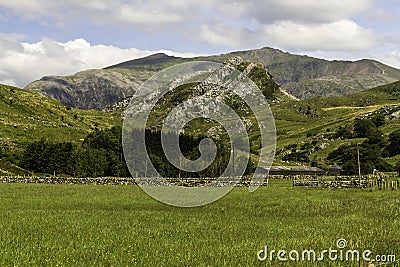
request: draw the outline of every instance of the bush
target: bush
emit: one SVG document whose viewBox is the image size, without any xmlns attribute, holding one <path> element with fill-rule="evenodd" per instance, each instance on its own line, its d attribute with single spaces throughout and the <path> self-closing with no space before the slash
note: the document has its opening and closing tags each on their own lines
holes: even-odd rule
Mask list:
<svg viewBox="0 0 400 267">
<path fill-rule="evenodd" d="M 389 144 L 386 149 L 388 152 L 390 156 L 395 156 L 400 154 L 400 130 L 396 130 L 389 135 Z"/>
<path fill-rule="evenodd" d="M 370 119 L 364 118 L 357 118 L 354 123 L 354 130 L 356 137 L 368 137 L 372 132 L 376 130 L 376 126 L 375 125 Z"/>
</svg>

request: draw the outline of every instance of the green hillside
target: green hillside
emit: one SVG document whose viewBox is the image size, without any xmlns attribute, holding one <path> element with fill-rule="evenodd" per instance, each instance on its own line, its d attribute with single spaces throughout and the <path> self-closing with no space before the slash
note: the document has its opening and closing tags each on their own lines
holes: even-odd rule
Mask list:
<svg viewBox="0 0 400 267">
<path fill-rule="evenodd" d="M 298 101 L 289 100 L 271 105 L 275 118 L 278 137 L 276 159 L 276 164 L 286 164 L 282 161 L 282 157 L 293 150 L 307 152 L 309 160 L 318 159 L 324 167 L 333 162 L 326 161 L 328 154 L 343 144 L 364 142 L 366 138 L 339 138 L 334 135 L 343 127 L 349 127 L 352 131 L 355 118 L 371 117 L 377 114 L 382 114 L 385 120 L 384 125 L 378 127 L 386 139 L 390 133 L 400 129 L 400 118 L 393 115 L 400 110 L 400 99 L 399 95 L 400 81 L 387 85 L 374 88 L 369 90 L 346 96 L 338 97 L 321 97 Z M 388 162 L 394 164 L 396 158 L 387 158 Z"/>
<path fill-rule="evenodd" d="M 266 85 L 264 91 L 271 88 L 273 93 L 267 95 L 274 115 L 277 131 L 277 147 L 274 165 L 302 165 L 307 166 L 311 160 L 317 159 L 322 167 L 326 168 L 335 162 L 328 159 L 328 155 L 342 145 L 366 142 L 367 137 L 344 137 L 337 134 L 346 128 L 353 133 L 355 119 L 372 117 L 378 114 L 383 116 L 384 123 L 377 128 L 382 134 L 384 139 L 388 140 L 390 134 L 400 128 L 400 99 L 399 94 L 400 82 L 394 83 L 346 96 L 338 97 L 320 97 L 297 101 L 290 98 L 280 91 L 268 73 L 264 72 L 267 76 L 255 78 L 256 84 L 264 79 L 262 84 Z M 18 153 L 33 141 L 43 138 L 51 142 L 71 141 L 73 143 L 81 143 L 84 137 L 96 128 L 105 129 L 117 125 L 121 125 L 121 109 L 108 113 L 95 110 L 82 110 L 65 107 L 58 102 L 30 91 L 0 84 L 0 140 L 1 148 L 0 173 L 25 173 L 13 164 L 17 161 Z M 186 88 L 179 88 L 160 102 L 160 106 L 148 124 L 156 129 L 160 121 L 171 108 L 176 105 L 175 100 L 190 97 L 182 93 L 187 92 Z M 194 121 L 187 129 L 188 134 L 197 135 L 206 133 L 209 128 L 216 125 L 202 121 Z M 259 132 L 255 129 L 250 135 L 252 157 L 256 159 L 259 153 L 258 136 Z M 393 156 L 384 159 L 393 166 L 400 156 Z M 241 119 L 246 119 L 255 123 L 253 116 L 246 115 Z M 253 73 L 257 73 L 259 68 L 255 68 Z"/>
<path fill-rule="evenodd" d="M 354 106 L 357 107 L 386 104 L 397 104 L 400 97 L 400 81 L 399 81 L 385 85 L 376 87 L 372 89 L 341 97 L 319 97 L 307 100 L 305 102 L 322 107 Z"/>
<path fill-rule="evenodd" d="M 120 114 L 105 113 L 95 110 L 82 110 L 65 107 L 57 101 L 40 95 L 30 91 L 0 84 L 0 153 L 12 157 L 11 154 L 18 154 L 26 145 L 36 140 L 43 138 L 53 142 L 68 141 L 75 143 L 81 142 L 81 139 L 96 128 L 108 128 L 114 125 L 121 124 Z M 0 161 L 0 175 L 8 170 L 18 173 L 17 169 L 4 159 Z"/>
</svg>

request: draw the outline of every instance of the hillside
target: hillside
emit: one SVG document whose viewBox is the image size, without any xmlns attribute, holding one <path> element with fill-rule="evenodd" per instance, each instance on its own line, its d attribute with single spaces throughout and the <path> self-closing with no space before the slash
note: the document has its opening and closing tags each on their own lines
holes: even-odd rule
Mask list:
<svg viewBox="0 0 400 267">
<path fill-rule="evenodd" d="M 305 101 L 313 105 L 317 105 L 323 108 L 346 106 L 362 107 L 369 106 L 373 105 L 386 104 L 399 101 L 400 96 L 400 81 L 380 86 L 367 90 L 341 97 L 316 97 Z"/>
<path fill-rule="evenodd" d="M 396 130 L 400 129 L 400 82 L 396 82 L 388 85 L 378 87 L 346 96 L 334 97 L 319 97 L 295 102 L 291 100 L 273 104 L 271 107 L 274 115 L 277 129 L 277 152 L 275 158 L 275 164 L 287 164 L 282 158 L 293 151 L 306 153 L 309 160 L 316 159 L 325 167 L 330 164 L 327 160 L 328 154 L 343 144 L 352 144 L 365 141 L 365 138 L 349 138 L 337 137 L 336 134 L 342 129 L 347 127 L 349 131 L 353 130 L 353 124 L 356 118 L 367 118 L 378 114 L 383 115 L 385 122 L 379 129 L 385 137 Z M 398 157 L 386 159 L 393 165 Z"/>
<path fill-rule="evenodd" d="M 65 107 L 55 100 L 40 95 L 34 92 L 5 85 L 0 85 L 0 155 L 5 154 L 5 157 L 15 154 L 22 150 L 25 146 L 33 141 L 43 138 L 53 142 L 60 141 L 70 141 L 74 143 L 78 143 L 90 132 L 97 128 L 108 128 L 114 125 L 122 124 L 119 114 L 108 113 L 92 110 L 88 111 Z M 0 163 L 0 174 L 4 173 L 5 169 L 16 171 L 15 166 L 10 165 L 10 163 L 3 159 Z"/>
<path fill-rule="evenodd" d="M 337 137 L 337 133 L 345 127 L 352 129 L 355 118 L 365 118 L 375 114 L 381 114 L 384 118 L 384 124 L 378 127 L 384 138 L 388 138 L 389 134 L 400 128 L 400 81 L 345 96 L 329 97 L 318 97 L 297 101 L 287 96 L 284 92 L 280 90 L 272 77 L 261 65 L 242 62 L 236 68 L 244 70 L 250 66 L 249 76 L 253 75 L 257 84 L 267 86 L 261 88 L 265 96 L 270 99 L 271 109 L 274 115 L 277 129 L 277 147 L 274 165 L 308 165 L 310 160 L 317 159 L 322 167 L 326 168 L 334 162 L 328 160 L 328 154 L 343 145 L 364 142 L 365 138 L 349 138 Z M 120 116 L 123 109 L 117 108 L 109 112 L 104 112 L 93 110 L 88 111 L 66 107 L 56 101 L 27 90 L 1 85 L 0 90 L 0 133 L 1 153 L 6 154 L 0 162 L 0 169 L 15 173 L 24 172 L 17 167 L 6 157 L 13 151 L 18 152 L 29 143 L 42 137 L 52 141 L 65 141 L 80 142 L 83 137 L 96 128 L 108 128 L 113 125 L 120 125 L 121 121 Z M 168 111 L 178 104 L 177 99 L 183 100 L 191 96 L 190 91 L 197 85 L 189 85 L 177 89 L 166 96 L 159 103 L 148 124 L 150 128 L 157 129 Z M 194 121 L 185 130 L 188 134 L 197 136 L 205 133 L 214 136 L 220 135 L 212 123 L 207 123 L 203 121 Z M 242 115 L 242 119 L 248 123 L 251 130 L 250 137 L 252 158 L 256 159 L 259 152 L 257 127 L 251 126 L 254 121 L 251 115 Z M 385 158 L 392 166 L 399 156 Z M 238 109 L 238 114 L 247 114 L 245 110 Z M 290 155 L 301 155 L 302 158 L 290 158 Z M 241 106 L 232 101 L 232 105 Z"/>
<path fill-rule="evenodd" d="M 192 58 L 182 58 L 170 56 L 163 54 L 156 54 L 142 58 L 128 61 L 108 67 L 103 70 L 92 70 L 75 74 L 70 76 L 61 77 L 47 76 L 28 85 L 26 89 L 37 91 L 43 95 L 59 100 L 64 105 L 85 109 L 104 109 L 133 94 L 138 87 L 148 78 L 160 70 L 179 63 L 197 60 L 223 62 L 232 57 L 239 56 L 247 61 L 256 62 L 261 62 L 284 90 L 298 98 L 303 99 L 319 96 L 336 96 L 347 95 L 400 80 L 400 70 L 385 65 L 379 62 L 365 59 L 353 62 L 349 61 L 331 61 L 287 53 L 276 49 L 266 47 L 260 49 L 234 52 L 226 54 Z"/>
<path fill-rule="evenodd" d="M 107 69 L 117 69 L 121 68 L 126 69 L 136 69 L 141 70 L 145 69 L 153 71 L 158 71 L 174 64 L 185 62 L 188 60 L 178 57 L 170 56 L 163 53 L 158 53 L 149 56 L 129 61 L 124 62 L 111 66 L 104 68 Z"/>
</svg>

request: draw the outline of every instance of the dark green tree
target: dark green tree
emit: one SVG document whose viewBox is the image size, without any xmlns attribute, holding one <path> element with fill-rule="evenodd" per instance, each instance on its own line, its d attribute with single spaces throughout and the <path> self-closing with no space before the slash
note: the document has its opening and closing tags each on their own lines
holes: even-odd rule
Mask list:
<svg viewBox="0 0 400 267">
<path fill-rule="evenodd" d="M 373 123 L 374 123 L 376 127 L 380 127 L 384 125 L 385 125 L 385 116 L 383 114 L 379 113 L 374 115 L 370 118 Z"/>
<path fill-rule="evenodd" d="M 69 174 L 73 168 L 72 157 L 72 153 L 74 149 L 73 145 L 68 142 L 55 143 L 51 143 L 41 138 L 41 140 L 31 143 L 26 149 L 23 153 L 20 164 L 23 168 L 39 173 L 53 174 L 54 172 L 58 174 Z"/>
<path fill-rule="evenodd" d="M 329 154 L 327 159 L 336 162 L 342 165 L 344 173 L 349 175 L 358 174 L 358 154 L 359 152 L 361 174 L 368 174 L 372 173 L 374 169 L 381 171 L 392 171 L 392 166 L 390 165 L 383 159 L 382 154 L 383 149 L 377 144 L 369 144 L 368 140 L 358 145 L 353 144 L 349 145 L 343 145 Z"/>
<path fill-rule="evenodd" d="M 334 138 L 337 138 L 350 139 L 354 137 L 353 129 L 352 125 L 348 124 L 349 125 L 340 126 L 337 130 L 334 136 Z"/>
<path fill-rule="evenodd" d="M 389 144 L 386 149 L 388 152 L 390 156 L 395 156 L 400 154 L 400 130 L 396 130 L 389 135 Z"/>
<path fill-rule="evenodd" d="M 372 132 L 376 130 L 376 126 L 375 125 L 370 119 L 366 118 L 356 118 L 354 122 L 354 130 L 356 137 L 368 137 Z"/>
</svg>

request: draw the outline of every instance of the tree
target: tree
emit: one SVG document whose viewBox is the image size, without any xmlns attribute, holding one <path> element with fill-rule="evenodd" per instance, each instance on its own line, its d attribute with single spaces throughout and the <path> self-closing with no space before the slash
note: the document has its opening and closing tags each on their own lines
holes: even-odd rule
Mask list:
<svg viewBox="0 0 400 267">
<path fill-rule="evenodd" d="M 371 117 L 371 121 L 375 124 L 376 127 L 380 127 L 384 125 L 385 125 L 385 116 L 382 114 L 379 113 Z"/>
<path fill-rule="evenodd" d="M 388 143 L 382 132 L 378 129 L 373 129 L 367 137 L 366 143 L 372 145 L 377 145 L 381 148 L 382 148 L 386 147 Z"/>
<path fill-rule="evenodd" d="M 287 161 L 307 162 L 306 163 L 310 162 L 310 160 L 308 156 L 305 152 L 293 152 L 288 154 L 283 157 L 282 156 L 282 160 Z"/>
<path fill-rule="evenodd" d="M 390 156 L 395 156 L 400 154 L 400 130 L 396 130 L 389 135 L 389 144 L 386 149 L 388 152 Z"/>
<path fill-rule="evenodd" d="M 372 132 L 376 130 L 376 126 L 375 125 L 370 119 L 366 118 L 356 118 L 354 122 L 354 130 L 356 137 L 368 137 Z"/>
<path fill-rule="evenodd" d="M 361 144 L 357 145 L 353 144 L 349 145 L 343 145 L 329 154 L 328 159 L 339 163 L 342 165 L 344 174 L 354 175 L 358 173 L 358 153 L 359 151 L 361 172 L 363 174 L 368 174 L 373 172 L 373 169 L 377 169 L 380 171 L 392 171 L 392 166 L 390 165 L 383 159 L 382 154 L 383 149 L 377 144 L 370 144 L 367 140 Z"/>
<path fill-rule="evenodd" d="M 344 126 L 340 126 L 337 130 L 334 136 L 334 138 L 339 138 L 350 139 L 354 137 L 353 131 L 353 127 L 350 125 L 346 125 Z"/>
<path fill-rule="evenodd" d="M 32 143 L 26 148 L 26 149 L 23 153 L 21 161 L 21 166 L 26 169 L 36 172 L 41 173 L 51 174 L 55 172 L 65 174 L 69 174 L 73 168 L 72 163 L 72 153 L 74 149 L 73 145 L 69 142 L 51 143 L 43 139 Z"/>
<path fill-rule="evenodd" d="M 357 163 L 354 161 L 347 161 L 349 162 L 345 162 L 342 166 L 342 170 L 344 174 L 349 175 L 353 175 L 357 174 L 357 168 L 358 170 Z"/>
</svg>

